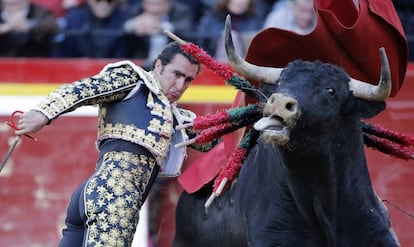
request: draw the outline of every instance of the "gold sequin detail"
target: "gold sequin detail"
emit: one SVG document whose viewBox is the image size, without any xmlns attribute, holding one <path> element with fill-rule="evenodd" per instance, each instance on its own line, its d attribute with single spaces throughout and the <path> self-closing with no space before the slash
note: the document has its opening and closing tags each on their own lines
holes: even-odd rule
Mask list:
<svg viewBox="0 0 414 247">
<path fill-rule="evenodd" d="M 119 123 L 115 124 L 109 123 L 104 123 L 103 119 L 106 113 L 106 110 L 103 106 L 100 110 L 99 126 L 98 131 L 98 142 L 106 139 L 111 138 L 126 140 L 140 145 L 148 149 L 156 158 L 158 163 L 161 164 L 168 150 L 170 143 L 170 139 L 172 128 L 172 123 L 168 121 L 164 121 L 164 125 L 161 125 L 161 121 L 155 119 L 151 120 L 150 126 L 148 126 L 148 131 L 152 131 L 153 133 L 147 131 L 136 126 L 132 124 L 123 124 Z"/>
<path fill-rule="evenodd" d="M 106 102 L 110 102 L 124 98 L 136 85 L 138 81 L 137 72 L 129 65 L 124 65 L 119 67 L 111 68 L 97 75 L 90 78 L 86 78 L 67 84 L 63 84 L 46 97 L 36 108 L 46 114 L 49 119 L 52 119 L 63 113 L 71 111 L 81 106 L 88 105 L 94 105 Z"/>
<path fill-rule="evenodd" d="M 164 160 L 169 148 L 170 143 L 173 130 L 173 114 L 169 104 L 163 105 L 155 101 L 154 97 L 162 102 L 164 96 L 161 94 L 153 95 L 153 92 L 149 91 L 147 97 L 147 102 L 146 106 L 150 111 L 150 112 L 153 117 L 150 121 L 148 126 L 144 129 L 139 128 L 133 124 L 113 123 L 105 123 L 104 121 L 107 111 L 104 106 L 100 108 L 99 118 L 98 139 L 98 143 L 104 139 L 113 138 L 126 140 L 140 145 L 148 149 L 156 158 L 158 163 L 161 164 Z"/>
<path fill-rule="evenodd" d="M 143 194 L 149 182 L 153 169 L 156 164 L 155 160 L 144 155 L 138 155 L 127 152 L 116 152 L 114 151 L 104 154 L 102 163 L 97 171 L 89 181 L 85 188 L 85 209 L 88 219 L 87 221 L 88 229 L 86 240 L 88 246 L 103 246 L 107 247 L 112 246 L 130 246 L 132 242 L 135 231 L 139 218 L 139 211 L 143 202 Z"/>
</svg>

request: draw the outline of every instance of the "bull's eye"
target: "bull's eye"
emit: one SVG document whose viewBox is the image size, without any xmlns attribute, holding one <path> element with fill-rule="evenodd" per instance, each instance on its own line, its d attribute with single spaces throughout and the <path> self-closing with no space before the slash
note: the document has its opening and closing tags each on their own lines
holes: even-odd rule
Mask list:
<svg viewBox="0 0 414 247">
<path fill-rule="evenodd" d="M 326 88 L 326 92 L 330 95 L 332 96 L 335 95 L 335 89 L 331 88 Z"/>
</svg>

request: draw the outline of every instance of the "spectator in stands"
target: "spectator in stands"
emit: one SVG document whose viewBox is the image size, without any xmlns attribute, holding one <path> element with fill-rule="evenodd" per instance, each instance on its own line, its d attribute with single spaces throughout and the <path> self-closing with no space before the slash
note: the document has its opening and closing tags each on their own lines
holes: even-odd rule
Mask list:
<svg viewBox="0 0 414 247">
<path fill-rule="evenodd" d="M 289 30 L 295 32 L 299 34 L 308 34 L 313 30 L 316 25 L 316 17 L 314 8 L 313 4 L 313 0 L 281 0 L 283 1 L 276 2 L 272 11 L 267 16 L 264 24 L 264 28 L 274 27 L 282 29 Z"/>
<path fill-rule="evenodd" d="M 55 57 L 80 57 L 103 58 L 122 58 L 126 56 L 126 48 L 125 39 L 122 27 L 126 19 L 126 14 L 121 8 L 122 0 L 87 0 L 84 5 L 70 9 L 63 20 L 62 31 L 56 38 L 56 46 L 54 54 Z"/>
<path fill-rule="evenodd" d="M 66 15 L 67 10 L 73 7 L 79 6 L 85 2 L 85 0 L 31 0 L 31 2 L 35 3 L 44 7 L 50 10 L 53 14 L 55 18 L 58 18 L 63 16 Z"/>
<path fill-rule="evenodd" d="M 138 58 L 147 60 L 146 64 L 150 63 L 168 42 L 168 39 L 163 32 L 165 30 L 170 30 L 181 37 L 186 39 L 193 33 L 194 27 L 194 20 L 193 13 L 189 7 L 173 0 L 142 0 L 140 3 L 130 7 L 130 19 L 124 24 L 124 31 L 129 34 L 128 37 L 128 47 L 129 49 L 128 56 L 132 58 Z"/>
<path fill-rule="evenodd" d="M 41 6 L 29 2 L 29 0 L 0 0 L 1 5 L 0 14 L 0 56 L 5 57 L 47 57 L 50 55 L 49 50 L 54 34 L 58 32 L 58 25 L 51 12 Z"/>
<path fill-rule="evenodd" d="M 205 13 L 205 14 L 201 19 L 197 29 L 198 43 L 206 52 L 215 57 L 218 61 L 226 61 L 226 57 L 224 52 L 223 33 L 226 15 L 230 13 L 232 22 L 232 30 L 236 48 L 240 54 L 245 54 L 247 46 L 254 34 L 255 34 L 263 27 L 263 19 L 255 13 L 255 4 L 254 0 L 217 0 L 215 8 Z"/>
<path fill-rule="evenodd" d="M 407 58 L 411 61 L 414 61 L 414 1 L 412 0 L 393 0 L 393 3 L 396 9 L 402 24 L 407 37 L 408 42 L 409 54 L 409 58 Z"/>
<path fill-rule="evenodd" d="M 211 6 L 210 5 L 208 2 L 215 2 L 215 0 L 200 0 L 196 1 L 192 0 L 176 0 L 174 1 L 179 2 L 188 6 L 189 6 L 194 14 L 193 13 L 194 21 L 194 25 L 196 25 L 199 21 L 200 18 L 206 10 L 207 9 Z"/>
<path fill-rule="evenodd" d="M 276 2 L 283 1 L 285 0 L 255 0 L 256 10 L 257 14 L 260 16 L 264 19 L 265 19 L 267 15 L 271 12 L 273 7 L 276 3 Z"/>
<path fill-rule="evenodd" d="M 277 0 L 254 0 L 255 4 L 256 11 L 259 16 L 264 16 L 261 14 L 265 14 L 267 13 L 271 10 L 272 6 Z M 216 3 L 216 0 L 199 0 L 204 7 L 205 8 L 214 8 Z M 178 0 L 182 2 L 184 1 L 189 2 L 194 0 Z"/>
</svg>

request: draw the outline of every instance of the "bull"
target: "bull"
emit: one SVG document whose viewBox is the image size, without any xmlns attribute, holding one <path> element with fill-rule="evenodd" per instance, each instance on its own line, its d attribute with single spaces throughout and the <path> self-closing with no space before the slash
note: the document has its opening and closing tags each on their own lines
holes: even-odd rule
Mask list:
<svg viewBox="0 0 414 247">
<path fill-rule="evenodd" d="M 176 230 L 173 247 L 198 246 L 218 246 L 222 247 L 247 246 L 261 246 L 352 247 L 399 246 L 397 238 L 393 231 L 387 210 L 373 189 L 367 166 L 365 154 L 361 118 L 371 118 L 385 109 L 385 99 L 390 95 L 391 83 L 389 67 L 385 51 L 381 49 L 381 77 L 378 85 L 372 85 L 352 78 L 340 67 L 322 62 L 292 61 L 284 69 L 261 67 L 251 64 L 241 58 L 235 53 L 228 22 L 226 22 L 226 49 L 230 64 L 239 72 L 249 79 L 262 82 L 261 90 L 267 97 L 267 101 L 263 103 L 263 117 L 254 124 L 254 128 L 260 131 L 261 135 L 244 162 L 236 183 L 234 183 L 206 209 L 204 205 L 212 191 L 211 186 L 206 186 L 198 192 L 191 194 L 183 192 L 178 201 L 176 212 Z"/>
</svg>

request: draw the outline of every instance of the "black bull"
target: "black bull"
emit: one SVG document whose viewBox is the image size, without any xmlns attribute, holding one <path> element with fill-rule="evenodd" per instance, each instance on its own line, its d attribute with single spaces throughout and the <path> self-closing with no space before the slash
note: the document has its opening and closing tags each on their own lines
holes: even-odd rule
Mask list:
<svg viewBox="0 0 414 247">
<path fill-rule="evenodd" d="M 288 246 L 301 247 L 342 246 L 353 247 L 400 246 L 392 230 L 388 214 L 384 206 L 373 190 L 368 171 L 365 157 L 361 118 L 369 118 L 375 116 L 385 108 L 385 101 L 374 102 L 355 97 L 348 84 L 350 78 L 342 69 L 329 64 L 296 61 L 291 63 L 284 69 L 275 85 L 265 85 L 263 90 L 269 98 L 264 108 L 264 118 L 254 126 L 262 131 L 259 140 L 246 159 L 236 182 L 210 205 L 208 209 L 204 209 L 204 204 L 211 193 L 211 186 L 207 186 L 200 191 L 190 195 L 183 193 L 178 202 L 176 214 L 176 233 L 173 246 L 177 247 L 186 246 L 224 246 Z"/>
</svg>

